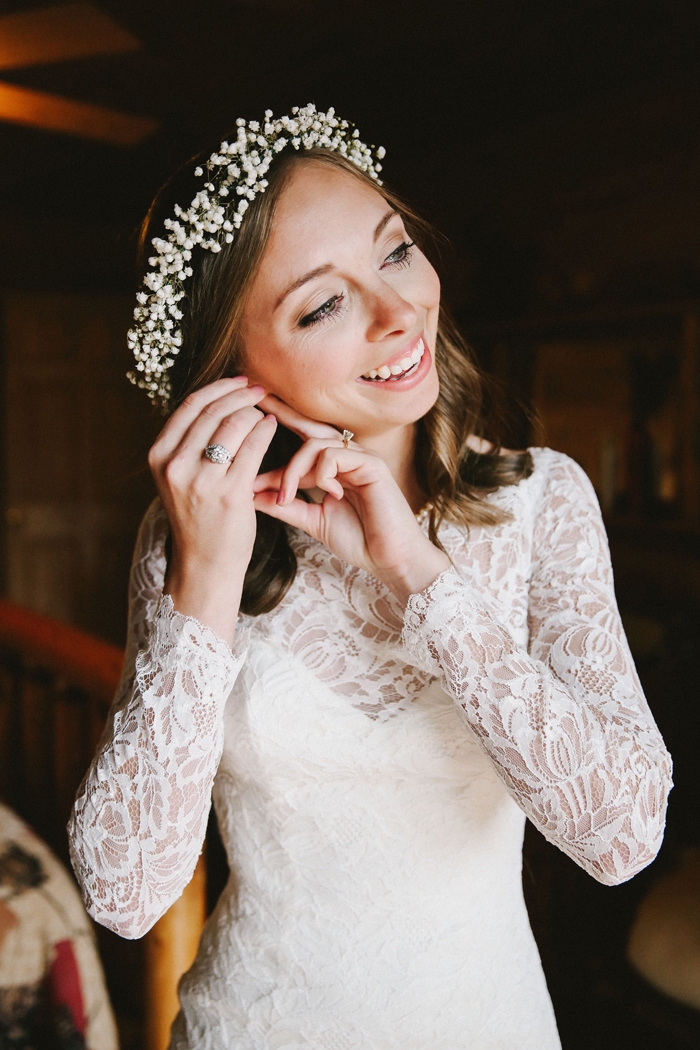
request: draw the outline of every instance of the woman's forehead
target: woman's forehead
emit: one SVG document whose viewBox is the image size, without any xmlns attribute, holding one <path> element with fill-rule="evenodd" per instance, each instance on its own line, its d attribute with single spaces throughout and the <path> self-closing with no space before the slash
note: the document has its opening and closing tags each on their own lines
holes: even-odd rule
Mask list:
<svg viewBox="0 0 700 1050">
<path fill-rule="evenodd" d="M 295 164 L 277 204 L 272 232 L 272 240 L 298 236 L 302 232 L 307 235 L 314 230 L 321 239 L 331 229 L 336 230 L 348 224 L 352 227 L 366 227 L 371 231 L 388 207 L 386 200 L 372 185 L 333 164 L 311 160 Z"/>
<path fill-rule="evenodd" d="M 278 304 L 281 291 L 296 283 L 303 275 L 320 268 L 327 271 L 363 263 L 372 249 L 374 232 L 384 216 L 393 210 L 384 197 L 372 186 L 334 165 L 309 160 L 296 164 L 278 201 L 270 236 L 251 291 L 251 300 L 259 300 L 261 296 L 267 310 L 272 303 Z"/>
</svg>

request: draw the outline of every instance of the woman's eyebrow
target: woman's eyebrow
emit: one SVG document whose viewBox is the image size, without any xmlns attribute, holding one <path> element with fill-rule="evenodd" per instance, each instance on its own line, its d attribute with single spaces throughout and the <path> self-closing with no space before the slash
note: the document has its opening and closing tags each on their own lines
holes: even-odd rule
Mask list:
<svg viewBox="0 0 700 1050">
<path fill-rule="evenodd" d="M 276 311 L 286 297 L 293 292 L 308 282 L 319 276 L 322 276 L 334 269 L 334 265 L 329 263 L 318 267 L 292 282 L 290 285 L 285 288 L 276 301 L 273 310 Z M 374 230 L 373 239 L 375 243 L 387 225 L 393 217 L 399 214 L 395 209 L 390 209 L 380 220 Z"/>
<path fill-rule="evenodd" d="M 333 270 L 334 268 L 333 264 L 328 263 L 318 267 L 292 282 L 279 296 L 274 305 L 273 312 L 278 308 L 286 297 L 294 291 L 316 277 L 321 276 Z"/>
<path fill-rule="evenodd" d="M 375 243 L 383 231 L 393 217 L 399 214 L 396 210 L 392 208 L 385 214 L 376 226 L 373 237 Z"/>
</svg>

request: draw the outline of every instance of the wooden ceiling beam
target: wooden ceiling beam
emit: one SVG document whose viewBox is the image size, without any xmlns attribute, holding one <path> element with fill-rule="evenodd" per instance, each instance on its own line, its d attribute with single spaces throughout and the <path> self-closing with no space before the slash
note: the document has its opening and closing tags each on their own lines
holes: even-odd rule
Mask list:
<svg viewBox="0 0 700 1050">
<path fill-rule="evenodd" d="M 0 81 L 0 120 L 81 137 L 125 147 L 136 145 L 155 131 L 159 122 L 149 118 L 121 113 L 107 108 L 28 89 Z"/>
<path fill-rule="evenodd" d="M 131 52 L 141 49 L 141 41 L 90 2 L 76 2 L 11 14 L 0 17 L 0 70 L 59 62 L 90 56 Z"/>
</svg>

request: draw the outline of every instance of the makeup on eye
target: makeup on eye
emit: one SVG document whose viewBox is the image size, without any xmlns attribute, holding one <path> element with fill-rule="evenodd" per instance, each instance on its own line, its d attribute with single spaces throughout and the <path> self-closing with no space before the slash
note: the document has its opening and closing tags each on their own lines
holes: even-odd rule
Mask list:
<svg viewBox="0 0 700 1050">
<path fill-rule="evenodd" d="M 325 320 L 337 317 L 339 306 L 343 303 L 345 296 L 342 292 L 329 298 L 315 310 L 302 317 L 297 323 L 299 328 L 308 328 Z M 402 241 L 384 260 L 381 269 L 389 265 L 397 269 L 406 267 L 411 265 L 413 253 L 412 249 L 416 246 L 414 241 Z"/>
<path fill-rule="evenodd" d="M 307 328 L 312 326 L 327 318 L 334 317 L 337 313 L 337 308 L 343 301 L 345 297 L 343 293 L 331 297 L 317 309 L 304 317 L 298 322 L 298 326 L 302 328 Z"/>
<path fill-rule="evenodd" d="M 393 250 L 385 260 L 383 266 L 389 263 L 400 267 L 410 265 L 412 258 L 412 250 L 415 246 L 415 241 L 403 241 L 397 248 Z M 394 258 L 400 254 L 401 252 L 401 258 Z"/>
</svg>

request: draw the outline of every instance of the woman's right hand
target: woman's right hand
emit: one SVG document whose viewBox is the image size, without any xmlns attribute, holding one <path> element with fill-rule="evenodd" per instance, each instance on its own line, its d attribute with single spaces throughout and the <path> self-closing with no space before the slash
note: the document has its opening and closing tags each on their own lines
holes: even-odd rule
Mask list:
<svg viewBox="0 0 700 1050">
<path fill-rule="evenodd" d="M 231 644 L 233 639 L 245 574 L 251 557 L 256 529 L 253 484 L 276 427 L 276 419 L 254 407 L 266 396 L 262 386 L 249 386 L 246 377 L 221 379 L 192 393 L 173 413 L 149 452 L 149 464 L 171 528 L 172 554 L 164 586 L 178 612 L 195 617 Z M 228 464 L 214 464 L 202 454 L 209 444 L 221 444 L 233 455 Z"/>
</svg>

